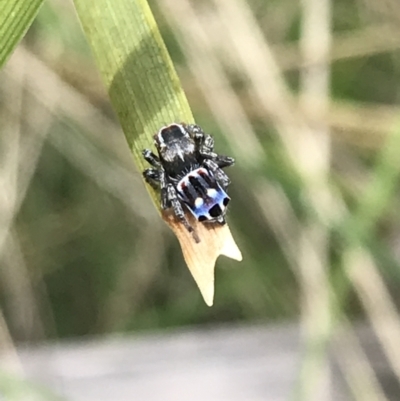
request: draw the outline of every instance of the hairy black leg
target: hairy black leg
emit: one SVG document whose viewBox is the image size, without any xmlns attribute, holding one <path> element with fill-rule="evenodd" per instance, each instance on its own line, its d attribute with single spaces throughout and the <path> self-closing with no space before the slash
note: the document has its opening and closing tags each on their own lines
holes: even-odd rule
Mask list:
<svg viewBox="0 0 400 401">
<path fill-rule="evenodd" d="M 178 219 L 185 227 L 189 233 L 191 233 L 196 243 L 201 242 L 197 234 L 193 228 L 187 220 L 181 203 L 177 196 L 176 190 L 173 184 L 169 183 L 164 186 L 165 180 L 162 184 L 161 193 L 161 201 L 162 209 L 164 210 L 168 209 L 172 207 L 175 215 Z"/>
<path fill-rule="evenodd" d="M 214 161 L 218 166 L 218 167 L 222 168 L 230 166 L 234 164 L 234 159 L 230 157 L 222 155 L 219 155 L 214 152 L 213 153 L 214 144 L 214 140 L 211 136 L 207 135 L 206 136 L 202 145 L 200 149 L 200 154 L 206 159 L 208 159 Z"/>
<path fill-rule="evenodd" d="M 202 143 L 199 149 L 201 155 L 207 155 L 211 157 L 215 157 L 217 155 L 213 152 L 214 148 L 214 141 L 213 137 L 209 135 L 205 135 Z"/>
<path fill-rule="evenodd" d="M 217 181 L 221 184 L 225 190 L 230 183 L 230 179 L 229 178 L 218 165 L 217 163 L 212 160 L 209 159 L 204 161 L 204 165 L 213 173 Z"/>
<path fill-rule="evenodd" d="M 148 163 L 157 168 L 159 168 L 161 167 L 161 163 L 159 157 L 155 155 L 152 151 L 148 149 L 144 149 L 142 152 L 142 154 L 144 158 Z"/>
<path fill-rule="evenodd" d="M 223 168 L 228 167 L 234 164 L 235 162 L 235 160 L 233 158 L 226 156 L 214 154 L 216 156 L 210 159 L 210 160 L 214 161 L 218 166 L 218 167 Z"/>
<path fill-rule="evenodd" d="M 153 168 L 148 168 L 143 171 L 143 175 L 147 183 L 148 183 L 154 188 L 158 188 L 160 184 L 161 170 Z"/>
<path fill-rule="evenodd" d="M 188 231 L 188 232 L 192 233 L 196 241 L 197 242 L 198 242 L 198 238 L 194 231 L 193 227 L 190 225 L 186 218 L 184 210 L 180 201 L 177 196 L 176 190 L 174 186 L 172 184 L 168 184 L 167 189 L 167 198 L 171 205 L 174 211 L 175 216 L 177 217 L 179 221 L 183 224 Z"/>
<path fill-rule="evenodd" d="M 227 167 L 233 165 L 235 161 L 233 158 L 215 153 L 214 150 L 214 140 L 212 136 L 205 134 L 203 130 L 197 125 L 193 124 L 186 125 L 186 127 L 195 141 L 196 148 L 200 154 L 204 159 L 208 159 L 213 161 L 221 168 Z"/>
<path fill-rule="evenodd" d="M 160 187 L 161 189 L 161 209 L 165 210 L 171 207 L 171 203 L 168 199 L 167 186 L 168 184 L 165 177 L 165 172 L 161 169 L 149 168 L 144 170 L 143 175 L 148 183 L 154 188 L 156 189 Z"/>
<path fill-rule="evenodd" d="M 168 194 L 168 183 L 164 170 L 160 170 L 160 177 L 161 197 L 161 208 L 164 210 L 169 209 L 171 206 L 171 202 L 169 201 Z"/>
<path fill-rule="evenodd" d="M 214 140 L 212 136 L 205 134 L 203 130 L 197 125 L 193 124 L 186 126 L 191 135 L 195 143 L 196 147 L 200 154 L 209 155 L 213 155 L 214 145 Z"/>
<path fill-rule="evenodd" d="M 186 125 L 186 128 L 193 139 L 196 145 L 196 148 L 199 149 L 203 142 L 206 135 L 202 129 L 197 125 L 193 124 L 190 124 Z"/>
<path fill-rule="evenodd" d="M 223 168 L 228 167 L 234 164 L 235 162 L 236 161 L 232 158 L 227 156 L 221 155 L 211 152 L 200 152 L 201 156 L 206 160 L 210 160 L 217 164 L 218 167 Z"/>
<path fill-rule="evenodd" d="M 220 224 L 222 225 L 226 224 L 226 222 L 224 216 L 219 216 L 216 221 Z"/>
</svg>

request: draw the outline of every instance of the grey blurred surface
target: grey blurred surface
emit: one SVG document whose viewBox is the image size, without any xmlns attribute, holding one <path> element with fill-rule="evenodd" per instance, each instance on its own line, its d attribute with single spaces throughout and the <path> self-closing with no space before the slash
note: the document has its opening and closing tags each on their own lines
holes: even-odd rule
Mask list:
<svg viewBox="0 0 400 401">
<path fill-rule="evenodd" d="M 19 355 L 25 371 L 28 377 L 70 400 L 83 401 L 122 401 L 126 400 L 169 401 L 191 400 L 212 401 L 258 400 L 279 401 L 289 399 L 294 387 L 300 366 L 299 332 L 296 326 L 272 327 L 259 326 L 247 328 L 237 327 L 172 331 L 152 335 L 115 337 L 100 340 L 90 339 L 67 343 L 60 343 L 32 348 L 19 349 Z M 335 400 L 344 400 L 339 380 L 333 387 Z"/>
<path fill-rule="evenodd" d="M 205 401 L 228 401 L 248 400 L 281 401 L 291 399 L 299 372 L 303 351 L 300 346 L 298 326 L 293 325 L 281 326 L 271 326 L 200 328 L 183 329 L 154 334 L 109 337 L 105 339 L 89 338 L 72 342 L 61 342 L 34 347 L 22 347 L 17 350 L 27 377 L 69 400 L 82 401 L 123 401 L 127 400 L 166 401 Z M 398 383 L 392 383 L 392 374 L 371 331 L 362 327 L 357 334 L 389 399 L 397 401 L 399 393 Z M 341 356 L 340 345 L 332 354 L 332 380 L 329 387 L 330 399 L 338 401 L 351 399 L 336 362 Z"/>
</svg>

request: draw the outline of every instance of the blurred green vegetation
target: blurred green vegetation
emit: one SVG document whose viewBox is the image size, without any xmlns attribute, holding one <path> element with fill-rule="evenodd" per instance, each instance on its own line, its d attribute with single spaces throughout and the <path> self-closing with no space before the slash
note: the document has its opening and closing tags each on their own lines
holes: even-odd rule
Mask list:
<svg viewBox="0 0 400 401">
<path fill-rule="evenodd" d="M 228 221 L 245 258 L 242 264 L 220 257 L 216 272 L 216 300 L 211 309 L 206 306 L 184 263 L 177 241 L 158 216 L 131 159 L 125 140 L 112 111 L 73 8 L 68 2 L 53 0 L 44 4 L 22 44 L 18 60 L 12 58 L 0 77 L 0 113 L 4 132 L 17 127 L 21 145 L 36 139 L 42 147 L 36 161 L 29 168 L 33 174 L 11 229 L 14 245 L 5 246 L 2 265 L 7 272 L 0 275 L 0 303 L 13 338 L 28 341 L 120 331 L 154 329 L 175 326 L 234 321 L 279 321 L 299 318 L 301 292 L 282 239 L 263 211 L 260 192 L 266 184 L 279 188 L 300 225 L 319 224 L 328 236 L 328 279 L 349 316 L 359 316 L 361 309 L 343 266 L 343 252 L 354 238 L 371 253 L 394 301 L 398 303 L 400 231 L 398 147 L 400 86 L 400 13 L 390 13 L 379 1 L 334 1 L 330 106 L 326 118 L 331 135 L 330 169 L 328 180 L 346 212 L 339 221 L 326 223 L 320 219 L 306 195 L 306 184 L 277 135 L 278 129 L 249 92 L 248 78 L 233 65 L 223 70 L 245 110 L 261 149 L 262 157 L 255 168 L 241 162 L 240 149 L 232 145 L 232 134 L 222 129 L 193 75 L 189 58 L 177 39 L 179 32 L 156 0 L 151 5 L 198 123 L 216 137 L 216 151 L 235 156 L 239 160 L 229 173 L 233 183 L 230 189 L 232 200 Z M 268 40 L 294 97 L 301 91 L 300 58 L 295 46 L 301 35 L 299 6 L 290 1 L 268 1 L 254 0 L 248 3 Z M 41 84 L 44 92 L 54 95 L 54 104 L 41 102 Z M 46 71 L 55 72 L 56 81 L 46 82 Z M 278 228 L 295 235 L 282 219 Z M 240 132 L 244 148 L 248 143 L 247 132 Z M 25 60 L 25 70 L 18 71 L 19 60 Z M 17 106 L 9 99 L 14 96 L 20 97 Z M 279 220 L 281 203 L 275 204 Z M 40 64 L 29 64 L 30 59 L 39 60 Z M 373 198 L 370 204 L 365 194 Z"/>
</svg>

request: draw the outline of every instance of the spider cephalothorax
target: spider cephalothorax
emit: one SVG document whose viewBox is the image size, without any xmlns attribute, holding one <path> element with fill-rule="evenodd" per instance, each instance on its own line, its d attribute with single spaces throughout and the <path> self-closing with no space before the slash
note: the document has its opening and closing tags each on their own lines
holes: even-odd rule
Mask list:
<svg viewBox="0 0 400 401">
<path fill-rule="evenodd" d="M 185 217 L 184 206 L 193 214 L 196 219 L 202 222 L 217 222 L 224 225 L 226 209 L 230 199 L 226 192 L 230 181 L 228 177 L 221 169 L 234 164 L 234 159 L 214 153 L 214 139 L 209 135 L 205 134 L 199 126 L 191 124 L 173 123 L 160 129 L 154 137 L 154 142 L 158 152 L 158 156 L 146 148 L 143 152 L 143 157 L 154 167 L 144 170 L 143 174 L 147 182 L 154 187 L 161 187 L 161 205 L 163 210 L 172 208 L 176 216 L 185 226 L 190 233 L 193 229 Z"/>
</svg>

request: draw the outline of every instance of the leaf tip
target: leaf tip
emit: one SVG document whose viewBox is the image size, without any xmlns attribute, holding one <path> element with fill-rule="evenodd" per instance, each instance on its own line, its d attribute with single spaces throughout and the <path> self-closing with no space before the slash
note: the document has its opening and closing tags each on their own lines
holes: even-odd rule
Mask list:
<svg viewBox="0 0 400 401">
<path fill-rule="evenodd" d="M 231 232 L 227 224 L 223 225 L 215 224 L 206 224 L 199 222 L 191 216 L 186 216 L 189 222 L 194 229 L 200 241 L 196 242 L 192 234 L 170 213 L 163 213 L 163 218 L 168 224 L 179 240 L 182 250 L 184 258 L 191 273 L 199 288 L 205 302 L 209 306 L 213 306 L 214 292 L 214 278 L 215 264 L 219 255 L 224 255 L 233 259 L 240 261 L 242 260 L 242 255 L 232 236 Z"/>
</svg>

